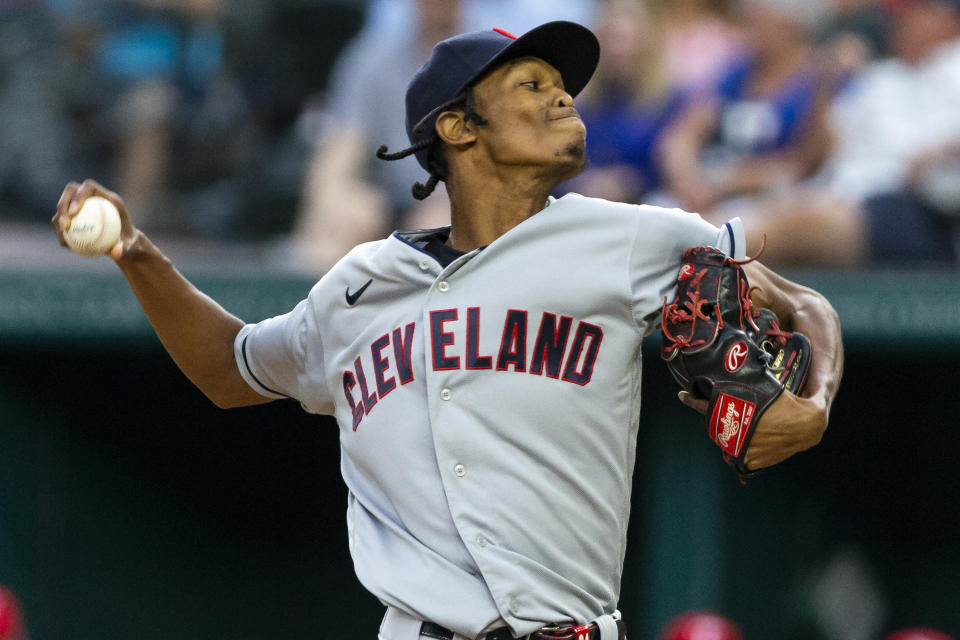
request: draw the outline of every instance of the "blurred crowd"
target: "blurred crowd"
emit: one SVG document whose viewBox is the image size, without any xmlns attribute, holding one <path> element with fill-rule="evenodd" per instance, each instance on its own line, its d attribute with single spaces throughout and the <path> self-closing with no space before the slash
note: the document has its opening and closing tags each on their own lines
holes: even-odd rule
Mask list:
<svg viewBox="0 0 960 640">
<path fill-rule="evenodd" d="M 92 177 L 122 193 L 143 228 L 219 238 L 240 237 L 251 230 L 279 233 L 291 226 L 303 167 L 312 145 L 299 116 L 325 85 L 329 66 L 313 62 L 332 59 L 349 35 L 363 20 L 362 7 L 262 0 L 1 0 L 0 5 L 0 217 L 30 220 L 47 219 L 66 181 Z"/>
<path fill-rule="evenodd" d="M 92 177 L 122 193 L 137 224 L 150 231 L 222 240 L 275 238 L 288 266 L 313 272 L 324 270 L 359 242 L 382 237 L 394 229 L 446 225 L 447 203 L 442 188 L 422 203 L 411 198 L 410 185 L 427 177 L 412 158 L 387 165 L 373 155 L 382 143 L 395 151 L 406 147 L 403 104 L 407 83 L 437 41 L 461 31 L 499 27 L 518 34 L 551 19 L 569 19 L 592 26 L 601 41 L 602 59 L 594 79 L 577 101 L 588 131 L 588 170 L 557 189 L 623 201 L 683 207 L 718 223 L 739 215 L 747 224 L 751 254 L 767 239 L 763 261 L 780 267 L 955 266 L 960 246 L 960 0 L 367 0 L 0 0 L 0 219 L 48 221 L 64 182 Z"/>
</svg>

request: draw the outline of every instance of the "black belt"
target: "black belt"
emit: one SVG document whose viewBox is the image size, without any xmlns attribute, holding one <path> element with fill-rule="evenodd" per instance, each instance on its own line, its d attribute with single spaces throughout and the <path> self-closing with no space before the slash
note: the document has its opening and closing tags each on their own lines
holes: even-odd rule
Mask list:
<svg viewBox="0 0 960 640">
<path fill-rule="evenodd" d="M 438 640 L 453 640 L 454 632 L 439 625 L 429 622 L 423 622 L 421 626 L 420 635 L 426 637 Z M 507 628 L 503 627 L 485 635 L 483 640 L 514 640 L 514 638 Z"/>
<path fill-rule="evenodd" d="M 522 637 L 532 640 L 579 640 L 583 638 L 590 640 L 614 640 L 600 637 L 600 630 L 596 624 L 586 625 L 587 636 L 583 635 L 583 627 L 570 627 L 559 629 L 543 629 Z M 428 622 L 423 622 L 420 631 L 420 635 L 438 640 L 453 640 L 454 632 L 434 623 Z M 483 640 L 516 640 L 508 628 L 504 627 L 490 632 L 483 636 Z M 625 625 L 621 620 L 617 620 L 618 640 L 625 640 L 626 636 Z M 577 632 L 578 628 L 580 630 L 579 637 Z"/>
</svg>

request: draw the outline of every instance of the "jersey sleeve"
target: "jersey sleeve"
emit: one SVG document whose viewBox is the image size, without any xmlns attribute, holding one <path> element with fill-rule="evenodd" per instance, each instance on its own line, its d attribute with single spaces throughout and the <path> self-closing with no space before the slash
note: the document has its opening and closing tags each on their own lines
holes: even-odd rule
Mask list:
<svg viewBox="0 0 960 640">
<path fill-rule="evenodd" d="M 680 210 L 649 206 L 642 206 L 630 263 L 630 283 L 632 288 L 633 310 L 635 319 L 647 334 L 651 331 L 666 297 L 671 296 L 684 249 L 696 246 L 714 246 L 735 259 L 744 259 L 746 252 L 745 232 L 741 220 L 735 217 L 718 228 L 705 220 L 697 214 Z"/>
<path fill-rule="evenodd" d="M 332 399 L 324 378 L 324 354 L 310 298 L 302 301 L 290 312 L 242 328 L 235 340 L 234 346 L 235 356 L 241 375 L 253 389 L 263 396 L 275 399 L 290 398 L 298 400 L 306 410 L 315 413 L 332 413 Z"/>
</svg>

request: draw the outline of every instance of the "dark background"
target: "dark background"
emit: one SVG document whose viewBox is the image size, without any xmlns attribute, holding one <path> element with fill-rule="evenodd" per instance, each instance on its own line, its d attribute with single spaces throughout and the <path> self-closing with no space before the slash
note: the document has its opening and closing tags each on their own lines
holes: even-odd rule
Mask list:
<svg viewBox="0 0 960 640">
<path fill-rule="evenodd" d="M 337 429 L 330 419 L 308 415 L 293 401 L 225 412 L 214 408 L 178 371 L 153 336 L 119 277 L 91 274 L 71 283 L 54 273 L 0 274 L 0 580 L 22 595 L 33 639 L 375 638 L 382 609 L 354 577 L 345 538 L 346 491 L 340 477 Z M 957 634 L 960 629 L 960 522 L 956 465 L 960 448 L 954 427 L 960 404 L 953 372 L 959 334 L 943 322 L 920 326 L 897 342 L 884 337 L 892 325 L 875 315 L 880 332 L 866 331 L 855 279 L 845 275 L 822 283 L 847 322 L 846 373 L 823 443 L 741 486 L 703 433 L 699 418 L 676 401 L 674 384 L 652 350 L 648 349 L 632 523 L 620 604 L 635 639 L 651 639 L 670 616 L 692 608 L 717 608 L 741 623 L 748 639 L 821 639 L 816 589 L 836 555 L 853 550 L 883 598 L 883 630 L 923 623 Z M 265 275 L 258 280 L 233 275 L 199 279 L 200 286 L 251 321 L 286 309 L 308 290 L 309 282 Z M 940 291 L 949 274 L 927 274 L 916 280 Z M 940 312 L 957 305 L 957 292 L 947 289 Z M 900 281 L 870 274 L 889 294 Z M 909 321 L 910 300 L 891 322 Z M 927 300 L 922 283 L 913 293 Z M 937 316 L 928 304 L 923 317 Z"/>
</svg>

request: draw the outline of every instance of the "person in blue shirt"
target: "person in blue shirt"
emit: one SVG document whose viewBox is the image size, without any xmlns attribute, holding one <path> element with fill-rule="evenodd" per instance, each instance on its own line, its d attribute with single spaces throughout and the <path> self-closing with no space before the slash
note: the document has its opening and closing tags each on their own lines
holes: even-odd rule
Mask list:
<svg viewBox="0 0 960 640">
<path fill-rule="evenodd" d="M 661 187 L 661 172 L 656 157 L 656 147 L 663 132 L 685 103 L 685 92 L 677 88 L 661 60 L 660 31 L 654 17 L 643 3 L 626 0 L 608 0 L 599 6 L 597 32 L 603 52 L 595 77 L 580 103 L 581 116 L 590 133 L 590 144 L 587 149 L 588 169 L 577 178 L 558 187 L 559 194 L 571 191 L 590 196 L 636 203 L 642 201 L 645 195 Z"/>
<path fill-rule="evenodd" d="M 834 87 L 833 73 L 821 65 L 813 35 L 821 16 L 816 2 L 791 4 L 778 0 L 742 0 L 740 15 L 748 49 L 744 57 L 734 62 L 712 92 L 693 100 L 665 135 L 662 150 L 666 187 L 681 207 L 703 213 L 732 198 L 767 194 L 812 174 L 821 164 L 828 150 L 826 112 Z"/>
</svg>

